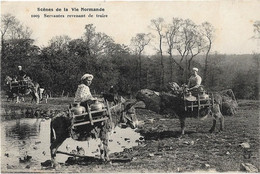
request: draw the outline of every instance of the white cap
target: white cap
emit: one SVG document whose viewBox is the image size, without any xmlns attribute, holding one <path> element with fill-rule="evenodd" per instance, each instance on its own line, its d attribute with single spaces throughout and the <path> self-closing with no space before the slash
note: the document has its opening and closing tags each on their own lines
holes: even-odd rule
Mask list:
<svg viewBox="0 0 260 174">
<path fill-rule="evenodd" d="M 19 65 L 18 68 L 22 68 L 23 67 Z"/>
<path fill-rule="evenodd" d="M 198 68 L 195 68 L 195 67 L 191 70 L 196 71 L 198 72 Z"/>
<path fill-rule="evenodd" d="M 90 81 L 91 80 L 94 78 L 92 74 L 84 74 L 81 79 L 81 80 L 85 80 L 87 77 Z"/>
</svg>

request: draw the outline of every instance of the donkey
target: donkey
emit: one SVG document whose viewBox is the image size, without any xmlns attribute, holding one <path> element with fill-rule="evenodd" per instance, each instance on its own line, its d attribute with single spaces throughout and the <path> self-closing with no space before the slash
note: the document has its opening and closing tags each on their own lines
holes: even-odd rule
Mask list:
<svg viewBox="0 0 260 174">
<path fill-rule="evenodd" d="M 111 109 L 111 113 L 114 117 L 118 113 L 121 118 L 118 120 L 113 119 L 113 123 L 110 119 L 94 123 L 94 125 L 89 124 L 78 128 L 77 130 L 73 129 L 73 116 L 70 108 L 66 111 L 62 112 L 58 114 L 51 120 L 50 127 L 51 131 L 50 136 L 50 140 L 51 144 L 50 149 L 52 161 L 55 167 L 55 161 L 56 153 L 59 147 L 66 139 L 70 137 L 77 141 L 86 141 L 92 138 L 95 139 L 100 138 L 104 149 L 100 152 L 103 152 L 100 157 L 105 161 L 109 161 L 108 146 L 108 134 L 112 129 L 117 121 L 122 124 L 134 129 L 138 126 L 138 122 L 137 117 L 132 115 L 130 116 L 127 115 L 127 111 L 133 107 L 135 107 L 130 103 L 125 102 L 121 105 L 116 105 Z"/>
<path fill-rule="evenodd" d="M 169 93 L 161 93 L 157 92 L 147 89 L 143 89 L 139 91 L 138 92 L 136 98 L 137 100 L 142 101 L 145 103 L 147 109 L 154 111 L 160 114 L 167 114 L 176 115 L 179 117 L 181 128 L 181 134 L 184 134 L 185 126 L 185 121 L 186 117 L 191 117 L 198 113 L 198 112 L 197 108 L 192 111 L 186 111 L 184 107 L 184 103 L 182 98 L 179 96 L 174 95 Z M 215 128 L 216 124 L 216 120 L 219 119 L 220 123 L 220 130 L 222 131 L 224 127 L 224 117 L 220 111 L 220 107 L 218 103 L 216 103 L 209 107 L 203 108 L 202 108 L 199 113 L 201 117 L 205 118 L 209 115 L 212 115 L 213 119 L 213 124 L 209 132 L 213 132 Z"/>
<path fill-rule="evenodd" d="M 6 87 L 10 88 L 7 91 L 8 99 L 11 98 L 12 100 L 16 97 L 17 100 L 15 101 L 18 103 L 20 102 L 19 97 L 22 97 L 27 95 L 31 95 L 32 97 L 31 103 L 34 99 L 38 105 L 39 103 L 39 95 L 40 87 L 38 83 L 31 80 L 32 79 L 26 79 L 28 80 L 24 81 L 13 82 L 13 80 L 10 76 L 6 76 L 5 81 Z"/>
</svg>

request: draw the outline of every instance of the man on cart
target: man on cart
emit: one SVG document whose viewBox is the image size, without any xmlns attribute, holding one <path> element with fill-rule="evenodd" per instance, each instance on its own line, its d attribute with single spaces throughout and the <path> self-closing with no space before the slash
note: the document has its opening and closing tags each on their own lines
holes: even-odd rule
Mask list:
<svg viewBox="0 0 260 174">
<path fill-rule="evenodd" d="M 26 76 L 26 72 L 21 68 L 23 67 L 19 65 L 18 68 L 18 80 L 24 80 Z"/>
<path fill-rule="evenodd" d="M 30 77 L 28 76 L 26 72 L 21 68 L 23 67 L 19 65 L 18 68 L 17 81 L 18 79 L 19 85 L 22 89 L 26 87 L 28 87 L 28 82 L 31 81 Z"/>
</svg>

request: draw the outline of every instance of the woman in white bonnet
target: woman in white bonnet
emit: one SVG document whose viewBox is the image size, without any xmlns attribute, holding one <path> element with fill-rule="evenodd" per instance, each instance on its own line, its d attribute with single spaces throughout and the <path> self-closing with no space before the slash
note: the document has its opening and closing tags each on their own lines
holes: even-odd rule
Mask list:
<svg viewBox="0 0 260 174">
<path fill-rule="evenodd" d="M 77 90 L 75 95 L 74 102 L 78 102 L 82 103 L 93 100 L 95 100 L 97 99 L 93 97 L 90 91 L 89 86 L 91 85 L 93 78 L 94 78 L 92 74 L 84 74 L 81 79 L 81 84 L 79 85 L 78 86 Z"/>
</svg>

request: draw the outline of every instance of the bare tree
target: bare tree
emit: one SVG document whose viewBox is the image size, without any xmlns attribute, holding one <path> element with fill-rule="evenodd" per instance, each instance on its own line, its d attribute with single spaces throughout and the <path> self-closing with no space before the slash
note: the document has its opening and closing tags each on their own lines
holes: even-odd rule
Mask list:
<svg viewBox="0 0 260 174">
<path fill-rule="evenodd" d="M 185 70 L 185 78 L 187 81 L 188 75 L 188 71 L 190 71 L 191 67 L 191 63 L 193 60 L 195 56 L 196 56 L 203 51 L 204 47 L 204 40 L 201 33 L 200 34 L 199 28 L 194 22 L 189 19 L 185 19 L 181 24 L 179 35 L 177 37 L 177 43 L 175 46 L 177 50 L 181 57 L 179 64 L 183 64 L 183 60 L 184 61 L 185 67 L 184 72 Z"/>
<path fill-rule="evenodd" d="M 137 67 L 138 73 L 138 77 L 139 87 L 141 87 L 142 86 L 141 81 L 142 71 L 141 73 L 142 69 L 142 65 L 141 58 L 142 52 L 143 52 L 145 47 L 148 45 L 151 40 L 151 36 L 149 32 L 149 34 L 142 33 L 138 33 L 136 36 L 131 39 L 131 45 L 133 46 L 134 50 L 134 51 L 138 56 Z"/>
<path fill-rule="evenodd" d="M 206 81 L 207 76 L 208 64 L 209 54 L 211 49 L 214 36 L 215 29 L 214 28 L 209 22 L 203 22 L 201 26 L 201 31 L 204 38 L 205 36 L 206 44 L 205 42 L 206 46 L 205 47 L 206 51 L 205 64 L 203 76 L 204 81 Z"/>
<path fill-rule="evenodd" d="M 2 42 L 5 36 L 8 32 L 8 30 L 9 30 L 15 26 L 19 24 L 19 23 L 15 17 L 10 14 L 7 14 L 3 15 L 3 16 L 1 20 L 1 36 Z"/>
<path fill-rule="evenodd" d="M 25 39 L 30 39 L 32 32 L 32 30 L 25 26 L 20 23 L 13 15 L 9 14 L 5 14 L 2 16 L 1 23 L 1 52 L 3 55 L 4 49 L 4 44 L 6 40 Z"/>
<path fill-rule="evenodd" d="M 3 54 L 4 50 L 3 51 L 4 47 L 4 43 L 5 37 L 10 29 L 11 28 L 16 25 L 17 25 L 18 22 L 15 17 L 10 14 L 6 14 L 2 16 L 1 23 L 1 54 Z"/>
<path fill-rule="evenodd" d="M 260 39 L 260 21 L 255 21 L 253 25 L 254 27 L 255 37 L 253 38 Z"/>
<path fill-rule="evenodd" d="M 176 43 L 177 45 L 177 35 L 178 37 L 180 26 L 181 28 L 182 19 L 177 18 L 173 18 L 172 21 L 172 23 L 167 26 L 167 28 L 165 36 L 168 47 L 168 53 L 170 57 L 170 76 L 171 82 L 173 79 L 173 61 L 183 72 L 183 68 L 173 57 L 173 50 Z"/>
<path fill-rule="evenodd" d="M 205 46 L 205 41 L 202 34 L 198 28 L 197 26 L 196 29 L 195 29 L 193 34 L 194 34 L 193 38 L 191 42 L 191 43 L 188 48 L 190 53 L 190 55 L 188 61 L 188 69 L 190 72 L 191 68 L 191 63 L 195 56 L 196 56 L 204 50 Z"/>
<path fill-rule="evenodd" d="M 177 41 L 176 48 L 181 57 L 179 64 L 182 64 L 183 60 L 185 61 L 185 78 L 187 81 L 187 73 L 188 61 L 188 57 L 190 53 L 191 50 L 190 47 L 192 45 L 194 37 L 195 37 L 195 32 L 196 24 L 192 21 L 189 19 L 185 19 L 187 20 L 183 20 L 183 21 L 181 24 L 180 32 L 178 36 Z"/>
<path fill-rule="evenodd" d="M 160 61 L 161 59 L 160 63 L 161 69 L 160 87 L 162 88 L 164 85 L 164 67 L 163 56 L 162 45 L 164 36 L 163 33 L 164 23 L 164 19 L 162 18 L 159 18 L 151 20 L 151 28 L 153 29 L 158 33 L 159 37 L 159 49 Z"/>
</svg>

